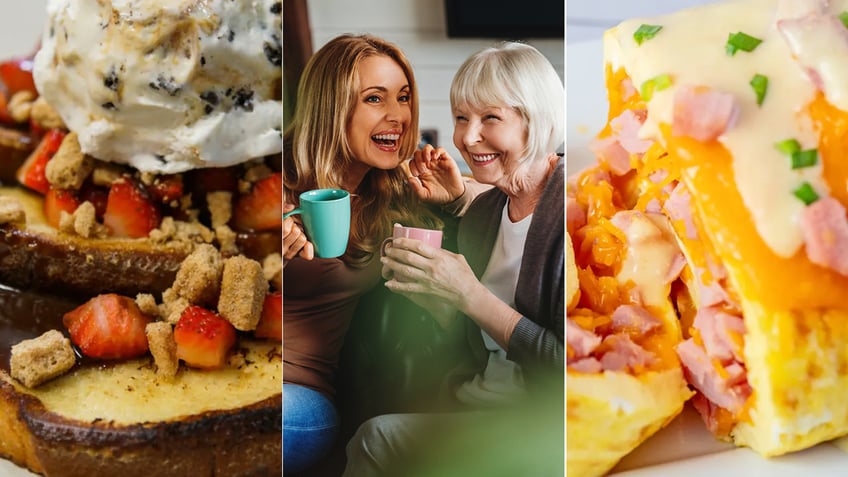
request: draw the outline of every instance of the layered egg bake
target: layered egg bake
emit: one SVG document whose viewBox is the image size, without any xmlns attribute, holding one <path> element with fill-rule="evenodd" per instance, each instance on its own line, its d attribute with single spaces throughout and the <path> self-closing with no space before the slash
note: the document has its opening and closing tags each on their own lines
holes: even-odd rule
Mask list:
<svg viewBox="0 0 848 477">
<path fill-rule="evenodd" d="M 569 312 L 569 379 L 597 379 L 622 372 L 619 363 L 606 357 L 609 338 L 626 332 L 633 343 L 625 374 L 644 382 L 652 369 L 681 367 L 695 406 L 714 435 L 769 457 L 801 449 L 848 433 L 848 230 L 848 160 L 848 1 L 743 0 L 702 6 L 659 17 L 628 20 L 606 32 L 603 40 L 609 108 L 607 124 L 592 145 L 598 165 L 571 178 L 568 214 L 579 286 Z M 623 425 L 640 411 L 638 398 L 609 391 Z M 679 319 L 681 340 L 657 337 L 657 319 L 668 326 Z M 656 306 L 659 295 L 671 301 L 675 320 Z M 649 390 L 643 384 L 639 392 L 679 396 L 676 387 Z M 637 310 L 639 326 L 622 319 L 622 309 Z M 610 433 L 608 439 L 632 442 L 636 424 L 631 435 Z M 569 442 L 582 436 L 569 430 Z M 671 234 L 674 246 L 662 241 Z M 640 428 L 642 439 L 651 426 Z"/>
</svg>

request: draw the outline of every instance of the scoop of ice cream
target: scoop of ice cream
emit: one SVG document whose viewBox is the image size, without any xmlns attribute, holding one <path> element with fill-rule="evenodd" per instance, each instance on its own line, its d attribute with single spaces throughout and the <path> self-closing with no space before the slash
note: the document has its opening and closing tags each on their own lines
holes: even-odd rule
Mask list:
<svg viewBox="0 0 848 477">
<path fill-rule="evenodd" d="M 173 173 L 201 167 L 223 167 L 281 151 L 281 0 L 47 0 L 48 23 L 34 66 L 34 78 L 40 94 L 58 111 L 71 131 L 77 132 L 82 151 L 101 160 L 128 164 L 144 172 Z"/>
</svg>

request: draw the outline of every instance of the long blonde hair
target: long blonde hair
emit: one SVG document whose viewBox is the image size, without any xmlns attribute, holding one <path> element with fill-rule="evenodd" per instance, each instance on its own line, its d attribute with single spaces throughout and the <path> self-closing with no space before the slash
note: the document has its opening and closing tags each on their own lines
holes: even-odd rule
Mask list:
<svg viewBox="0 0 848 477">
<path fill-rule="evenodd" d="M 399 147 L 399 156 L 403 159 L 411 156 L 418 144 L 418 94 L 412 68 L 402 51 L 395 45 L 375 36 L 346 34 L 334 38 L 318 50 L 309 60 L 299 81 L 294 115 L 284 134 L 284 151 L 283 172 L 286 201 L 293 203 L 301 192 L 317 188 L 341 188 L 346 171 L 357 159 L 353 155 L 347 139 L 346 128 L 356 104 L 359 87 L 359 67 L 363 59 L 379 55 L 391 58 L 400 66 L 408 80 L 410 91 L 411 121 Z M 392 224 L 398 222 L 411 226 L 442 227 L 441 222 L 418 202 L 406 184 L 406 176 L 402 167 L 389 170 L 371 169 L 360 184 L 352 201 L 351 230 L 348 249 L 342 259 L 349 265 L 364 266 L 377 250 L 383 238 L 390 236 Z"/>
</svg>

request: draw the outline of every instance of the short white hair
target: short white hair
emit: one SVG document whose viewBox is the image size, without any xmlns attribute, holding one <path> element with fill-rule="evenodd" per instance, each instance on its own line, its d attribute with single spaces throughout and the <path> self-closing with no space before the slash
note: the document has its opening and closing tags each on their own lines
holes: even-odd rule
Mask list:
<svg viewBox="0 0 848 477">
<path fill-rule="evenodd" d="M 451 107 L 455 110 L 464 106 L 479 107 L 511 107 L 520 114 L 525 124 L 527 136 L 527 147 L 519 161 L 521 165 L 514 171 L 512 181 L 520 180 L 532 159 L 542 159 L 563 145 L 565 132 L 565 96 L 562 81 L 549 61 L 535 48 L 527 44 L 515 42 L 504 42 L 497 46 L 484 49 L 472 55 L 460 67 L 453 79 L 450 92 Z"/>
</svg>

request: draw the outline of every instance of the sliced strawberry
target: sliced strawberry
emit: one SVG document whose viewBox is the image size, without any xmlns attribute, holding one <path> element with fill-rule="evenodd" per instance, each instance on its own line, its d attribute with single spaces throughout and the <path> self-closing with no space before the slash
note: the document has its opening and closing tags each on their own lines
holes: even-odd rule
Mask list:
<svg viewBox="0 0 848 477">
<path fill-rule="evenodd" d="M 146 237 L 150 231 L 158 227 L 160 220 L 160 215 L 159 211 L 145 190 L 139 186 L 137 182 L 129 177 L 124 177 L 112 183 L 108 195 L 106 209 L 103 218 L 104 225 L 108 227 L 113 236 L 135 238 Z"/>
<path fill-rule="evenodd" d="M 32 58 L 17 58 L 0 63 L 0 78 L 6 86 L 10 97 L 19 91 L 26 90 L 38 95 L 34 82 L 32 73 L 33 63 Z"/>
<path fill-rule="evenodd" d="M 157 176 L 152 183 L 146 187 L 153 200 L 159 203 L 168 204 L 172 201 L 180 199 L 183 194 L 183 178 L 179 173 L 174 175 L 165 175 Z"/>
<path fill-rule="evenodd" d="M 233 211 L 233 218 L 236 228 L 247 231 L 280 229 L 282 225 L 282 173 L 273 173 L 268 177 L 255 183 L 251 191 L 247 194 L 239 197 Z"/>
<path fill-rule="evenodd" d="M 282 293 L 278 291 L 273 293 L 267 294 L 264 300 L 261 316 L 258 324 L 254 332 L 255 337 L 274 339 L 281 342 L 283 333 L 282 324 Z"/>
<path fill-rule="evenodd" d="M 16 173 L 16 177 L 19 182 L 25 186 L 46 195 L 49 188 L 49 183 L 46 177 L 46 164 L 53 156 L 59 148 L 63 140 L 66 135 L 65 131 L 58 129 L 50 129 L 42 138 L 39 144 L 36 148 L 19 168 Z"/>
<path fill-rule="evenodd" d="M 226 362 L 229 352 L 236 340 L 236 332 L 234 327 L 226 320 L 215 313 L 199 306 L 191 305 L 184 310 L 174 330 L 174 337 L 177 347 L 177 357 L 192 367 L 207 369 L 221 368 Z"/>
<path fill-rule="evenodd" d="M 80 203 L 87 201 L 92 203 L 95 209 L 96 218 L 101 221 L 105 213 L 108 199 L 109 189 L 99 186 L 97 186 L 90 182 L 85 182 L 80 190 L 79 195 Z"/>
<path fill-rule="evenodd" d="M 43 209 L 47 223 L 58 229 L 62 211 L 72 214 L 77 208 L 81 202 L 76 195 L 75 191 L 50 187 L 45 195 L 43 205 Z"/>
<path fill-rule="evenodd" d="M 140 311 L 135 301 L 131 298 L 114 294 L 101 294 L 64 315 L 63 322 L 69 332 L 72 342 L 77 345 L 85 356 L 100 359 L 127 359 L 140 356 L 148 352 L 148 343 L 145 333 L 145 327 L 152 319 Z"/>
</svg>

